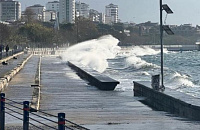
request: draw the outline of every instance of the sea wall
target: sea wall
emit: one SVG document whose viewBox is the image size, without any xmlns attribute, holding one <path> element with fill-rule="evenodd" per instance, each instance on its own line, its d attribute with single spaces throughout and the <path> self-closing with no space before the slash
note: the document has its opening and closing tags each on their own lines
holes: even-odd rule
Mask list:
<svg viewBox="0 0 200 130">
<path fill-rule="evenodd" d="M 198 103 L 199 99 L 182 93 L 178 92 L 174 90 L 167 89 L 165 92 L 161 92 L 154 90 L 146 85 L 136 82 L 132 82 L 134 83 L 134 96 L 145 97 L 145 100 L 140 101 L 142 102 L 157 110 L 169 112 L 175 114 L 179 116 L 188 118 L 194 120 L 200 120 L 200 104 Z"/>
<path fill-rule="evenodd" d="M 117 85 L 118 83 L 119 85 L 119 81 L 117 81 L 107 76 L 101 74 L 94 70 L 93 70 L 90 68 L 77 64 L 70 62 L 68 62 L 68 64 L 71 68 L 75 70 L 80 77 L 86 80 L 92 85 L 96 86 L 98 89 L 108 91 L 114 90 Z"/>
</svg>

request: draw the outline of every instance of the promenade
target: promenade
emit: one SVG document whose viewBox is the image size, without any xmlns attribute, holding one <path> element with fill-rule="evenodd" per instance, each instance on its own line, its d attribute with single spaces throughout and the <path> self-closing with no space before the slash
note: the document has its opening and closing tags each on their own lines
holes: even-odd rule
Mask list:
<svg viewBox="0 0 200 130">
<path fill-rule="evenodd" d="M 64 62 L 60 59 L 55 56 L 43 56 L 41 64 L 41 92 L 40 109 L 48 113 L 55 115 L 60 112 L 66 113 L 66 119 L 74 122 L 92 130 L 142 130 L 146 129 L 151 130 L 185 130 L 189 130 L 200 129 L 200 122 L 192 121 L 182 118 L 177 117 L 168 113 L 163 112 L 159 111 L 155 111 L 138 101 L 140 99 L 133 96 L 133 91 L 127 91 L 126 92 L 120 91 L 99 91 L 95 86 L 88 85 L 87 81 L 80 79 L 72 69 Z M 5 90 L 6 97 L 13 100 L 22 101 L 26 100 L 30 101 L 33 89 L 29 86 L 34 83 L 34 77 L 36 72 L 39 56 L 32 56 L 22 70 L 12 79 L 8 86 Z M 11 69 L 19 62 L 23 59 L 24 54 L 22 57 L 12 61 L 9 61 L 9 65 L 5 66 L 0 65 L 1 76 Z M 9 129 L 11 129 L 15 126 L 21 126 L 22 123 L 11 117 L 6 114 L 6 123 Z"/>
</svg>

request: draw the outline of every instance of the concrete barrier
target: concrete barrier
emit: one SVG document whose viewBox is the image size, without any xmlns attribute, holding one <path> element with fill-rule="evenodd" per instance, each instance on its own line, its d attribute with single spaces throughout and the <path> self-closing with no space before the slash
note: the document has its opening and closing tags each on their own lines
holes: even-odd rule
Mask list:
<svg viewBox="0 0 200 130">
<path fill-rule="evenodd" d="M 35 109 L 36 111 L 39 110 L 40 102 L 40 95 L 41 91 L 40 93 L 41 87 L 40 89 L 41 85 L 40 83 L 41 77 L 40 73 L 41 75 L 41 55 L 38 62 L 37 72 L 36 70 L 35 79 L 35 85 L 31 85 L 31 87 L 35 87 L 34 88 L 32 96 L 31 104 L 31 108 Z"/>
<path fill-rule="evenodd" d="M 0 62 L 7 61 L 13 58 L 13 57 L 17 57 L 19 55 L 23 54 L 25 52 L 20 52 L 11 56 L 6 57 L 2 59 L 0 59 Z"/>
<path fill-rule="evenodd" d="M 154 90 L 146 85 L 141 84 L 143 83 L 133 82 L 134 84 L 134 96 L 140 96 L 145 97 L 145 100 L 140 101 L 157 110 L 169 112 L 175 114 L 179 116 L 188 118 L 194 120 L 200 120 L 200 106 L 199 99 L 171 89 L 165 88 L 167 89 L 163 92 L 161 92 Z"/>
<path fill-rule="evenodd" d="M 1 92 L 6 86 L 7 88 L 8 84 L 11 80 L 24 66 L 26 62 L 30 59 L 32 55 L 30 55 L 26 58 L 25 58 L 23 62 L 17 65 L 17 67 L 16 67 L 12 70 L 11 70 L 5 75 L 3 75 L 5 76 L 1 78 L 0 82 L 1 84 L 0 83 L 1 87 L 0 85 Z"/>
<path fill-rule="evenodd" d="M 75 70 L 81 78 L 85 79 L 91 83 L 89 84 L 91 84 L 97 87 L 98 89 L 108 91 L 114 90 L 117 85 L 117 84 L 121 83 L 120 82 L 113 79 L 107 76 L 101 74 L 96 71 L 91 69 L 92 68 L 88 68 L 84 66 L 79 65 L 74 63 L 68 62 L 68 64 L 71 68 Z"/>
</svg>

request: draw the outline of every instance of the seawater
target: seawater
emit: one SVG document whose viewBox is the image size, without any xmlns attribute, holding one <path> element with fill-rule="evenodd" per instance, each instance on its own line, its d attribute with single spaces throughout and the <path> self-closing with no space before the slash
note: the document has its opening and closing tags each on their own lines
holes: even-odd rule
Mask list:
<svg viewBox="0 0 200 130">
<path fill-rule="evenodd" d="M 63 61 L 69 61 L 78 62 L 84 65 L 92 68 L 119 81 L 121 83 L 116 87 L 116 91 L 133 91 L 133 81 L 147 81 L 151 82 L 151 76 L 156 74 L 160 74 L 160 50 L 156 50 L 146 46 L 119 47 L 118 44 L 119 40 L 109 35 L 100 38 L 83 42 L 73 46 L 66 50 L 66 52 L 62 56 Z M 199 78 L 200 68 L 200 52 L 196 51 L 180 52 L 171 52 L 164 50 L 164 86 L 193 96 L 200 97 L 200 82 Z"/>
</svg>

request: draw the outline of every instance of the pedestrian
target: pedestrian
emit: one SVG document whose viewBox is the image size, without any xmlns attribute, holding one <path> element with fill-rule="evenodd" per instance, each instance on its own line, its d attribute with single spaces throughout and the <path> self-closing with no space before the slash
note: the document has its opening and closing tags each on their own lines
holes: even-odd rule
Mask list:
<svg viewBox="0 0 200 130">
<path fill-rule="evenodd" d="M 2 45 L 0 45 L 0 59 L 2 59 L 2 52 L 3 50 Z"/>
<path fill-rule="evenodd" d="M 4 51 L 3 50 L 3 45 L 0 45 L 0 52 Z"/>
<path fill-rule="evenodd" d="M 6 56 L 8 56 L 9 47 L 10 46 L 6 45 Z"/>
</svg>

